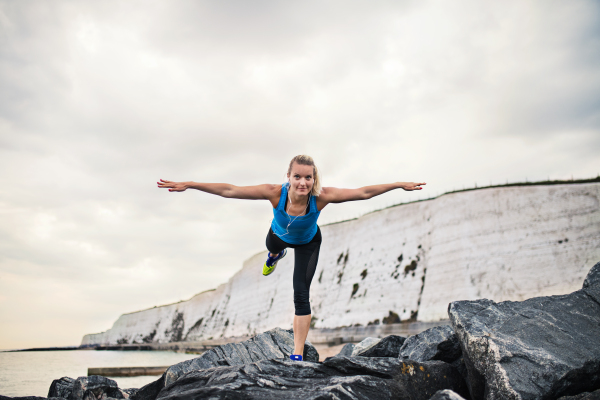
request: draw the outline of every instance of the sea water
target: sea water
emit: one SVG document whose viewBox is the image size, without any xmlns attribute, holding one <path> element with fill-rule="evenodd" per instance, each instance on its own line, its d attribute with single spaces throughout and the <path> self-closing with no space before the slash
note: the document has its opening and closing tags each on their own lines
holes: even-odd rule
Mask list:
<svg viewBox="0 0 600 400">
<path fill-rule="evenodd" d="M 117 351 L 73 350 L 71 351 L 52 351 L 0 352 L 0 395 L 13 397 L 20 396 L 38 396 L 47 397 L 49 388 L 53 380 L 66 376 L 73 378 L 87 375 L 87 369 L 91 367 L 122 367 L 145 366 L 168 366 L 199 356 L 195 354 L 189 354 L 164 351 Z M 109 377 L 117 382 L 120 388 L 139 388 L 151 382 L 160 378 L 160 376 L 141 376 L 137 377 Z"/>
</svg>

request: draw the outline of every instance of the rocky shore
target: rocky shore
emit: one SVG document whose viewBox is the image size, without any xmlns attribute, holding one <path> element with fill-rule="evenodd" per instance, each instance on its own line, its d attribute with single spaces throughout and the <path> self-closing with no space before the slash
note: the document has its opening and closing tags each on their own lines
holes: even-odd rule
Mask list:
<svg viewBox="0 0 600 400">
<path fill-rule="evenodd" d="M 495 303 L 487 299 L 450 302 L 448 310 L 451 326 L 438 326 L 407 338 L 393 334 L 382 339 L 368 338 L 356 345 L 350 344 L 343 347 L 340 353 L 321 362 L 314 346 L 307 342 L 303 362 L 292 362 L 287 358 L 293 349 L 293 332 L 276 328 L 239 343 L 231 343 L 216 347 L 196 358 L 172 366 L 157 380 L 139 389 L 122 389 L 111 379 L 98 376 L 56 379 L 49 388 L 48 398 L 59 400 L 99 400 L 120 399 L 143 400 L 228 399 L 349 399 L 480 400 L 600 400 L 600 262 L 589 271 L 581 289 L 569 294 Z M 43 399 L 39 397 L 20 397 L 15 399 Z M 12 398 L 0 396 L 0 400 L 7 400 Z"/>
</svg>

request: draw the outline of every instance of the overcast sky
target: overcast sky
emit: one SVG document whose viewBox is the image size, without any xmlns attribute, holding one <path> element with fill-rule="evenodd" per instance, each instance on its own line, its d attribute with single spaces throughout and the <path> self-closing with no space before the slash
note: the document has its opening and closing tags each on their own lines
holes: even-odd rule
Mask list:
<svg viewBox="0 0 600 400">
<path fill-rule="evenodd" d="M 600 171 L 600 6 L 597 1 L 468 1 L 179 1 L 0 1 L 0 348 L 78 345 L 84 334 L 107 330 L 120 314 L 182 300 L 226 281 L 248 257 L 262 250 L 272 214 L 269 202 L 224 199 L 194 191 L 171 193 L 155 188 L 157 179 L 227 182 L 242 185 L 282 182 L 290 159 L 297 154 L 311 154 L 322 171 L 324 186 L 353 187 L 395 181 L 426 181 L 423 192 L 392 192 L 368 201 L 326 207 L 321 216 L 321 224 L 357 216 L 388 205 L 436 195 L 457 188 L 517 181 L 595 177 Z"/>
</svg>

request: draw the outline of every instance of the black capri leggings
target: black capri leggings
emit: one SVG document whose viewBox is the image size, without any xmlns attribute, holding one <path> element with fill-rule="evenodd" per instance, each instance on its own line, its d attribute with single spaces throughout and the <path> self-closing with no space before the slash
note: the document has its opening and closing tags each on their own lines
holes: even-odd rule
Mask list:
<svg viewBox="0 0 600 400">
<path fill-rule="evenodd" d="M 318 228 L 317 232 L 310 242 L 302 245 L 296 245 L 287 243 L 280 238 L 270 229 L 266 239 L 266 246 L 269 251 L 274 254 L 280 253 L 284 248 L 294 248 L 295 260 L 293 280 L 295 315 L 302 316 L 311 314 L 309 295 L 310 285 L 316 270 L 320 247 L 322 240 L 320 228 Z"/>
</svg>

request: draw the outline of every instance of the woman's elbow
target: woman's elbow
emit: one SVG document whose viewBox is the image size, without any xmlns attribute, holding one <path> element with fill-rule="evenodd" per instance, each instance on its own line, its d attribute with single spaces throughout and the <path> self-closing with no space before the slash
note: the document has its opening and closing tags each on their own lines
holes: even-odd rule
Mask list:
<svg viewBox="0 0 600 400">
<path fill-rule="evenodd" d="M 217 194 L 225 198 L 235 198 L 236 196 L 236 192 L 232 188 L 228 188 L 223 190 Z"/>
<path fill-rule="evenodd" d="M 372 198 L 373 196 L 374 195 L 366 191 L 363 191 L 365 192 L 360 193 L 357 199 L 358 200 L 367 200 Z"/>
</svg>

